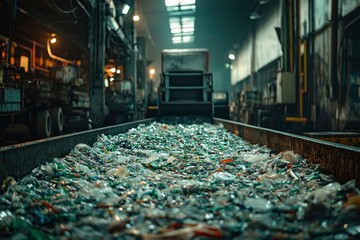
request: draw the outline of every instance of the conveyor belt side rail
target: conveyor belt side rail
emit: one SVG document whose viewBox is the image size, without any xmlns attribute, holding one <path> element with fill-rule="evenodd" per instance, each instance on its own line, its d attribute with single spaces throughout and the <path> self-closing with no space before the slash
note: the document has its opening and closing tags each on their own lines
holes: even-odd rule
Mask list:
<svg viewBox="0 0 360 240">
<path fill-rule="evenodd" d="M 223 124 L 226 129 L 237 134 L 253 144 L 265 145 L 270 148 L 280 152 L 286 150 L 291 150 L 303 156 L 308 160 L 315 163 L 319 163 L 321 168 L 322 168 L 328 173 L 333 174 L 336 180 L 340 182 L 345 182 L 349 180 L 356 179 L 357 186 L 360 186 L 360 148 L 325 141 L 288 133 L 254 126 L 232 121 L 216 118 L 214 118 L 214 123 L 219 124 L 219 123 Z"/>
<path fill-rule="evenodd" d="M 151 122 L 157 120 L 154 118 L 143 120 L 107 127 L 71 134 L 49 138 L 31 142 L 9 146 L 0 148 L 0 184 L 5 177 L 10 176 L 14 177 L 15 179 L 19 179 L 27 175 L 35 168 L 47 162 L 51 162 L 55 158 L 62 157 L 69 153 L 77 144 L 82 143 L 86 144 L 90 146 L 95 142 L 100 134 L 113 135 L 125 132 L 132 128 L 136 127 L 140 124 L 148 124 Z"/>
</svg>

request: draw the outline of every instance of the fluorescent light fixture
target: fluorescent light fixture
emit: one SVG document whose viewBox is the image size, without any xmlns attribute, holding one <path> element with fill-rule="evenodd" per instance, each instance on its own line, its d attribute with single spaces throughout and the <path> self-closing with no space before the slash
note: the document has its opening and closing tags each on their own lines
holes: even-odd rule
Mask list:
<svg viewBox="0 0 360 240">
<path fill-rule="evenodd" d="M 228 57 L 229 57 L 230 60 L 235 60 L 235 55 L 232 53 L 230 53 Z"/>
<path fill-rule="evenodd" d="M 124 4 L 122 8 L 122 14 L 126 15 L 129 11 L 130 10 L 130 6 L 128 4 Z"/>
</svg>

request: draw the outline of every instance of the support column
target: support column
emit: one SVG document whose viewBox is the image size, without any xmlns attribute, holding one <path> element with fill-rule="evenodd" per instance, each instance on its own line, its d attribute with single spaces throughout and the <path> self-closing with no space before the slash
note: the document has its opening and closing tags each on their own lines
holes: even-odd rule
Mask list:
<svg viewBox="0 0 360 240">
<path fill-rule="evenodd" d="M 337 99 L 338 95 L 339 87 L 337 73 L 338 75 L 338 69 L 337 62 L 338 54 L 337 55 L 338 48 L 338 21 L 339 15 L 338 0 L 332 0 L 331 13 L 331 18 L 330 22 L 331 26 L 331 32 L 330 53 L 330 79 L 332 91 L 332 95 L 331 95 L 333 99 Z"/>
<path fill-rule="evenodd" d="M 251 86 L 252 90 L 258 89 L 255 73 L 255 69 L 256 47 L 256 23 L 253 22 L 252 24 L 251 31 L 252 44 L 251 53 L 251 67 L 250 65 L 251 71 Z"/>
<path fill-rule="evenodd" d="M 105 41 L 106 33 L 105 10 L 105 0 L 96 0 L 94 12 L 94 15 L 89 25 L 90 30 L 89 33 L 90 57 L 90 99 L 91 105 L 90 116 L 93 122 L 94 127 L 101 127 L 108 112 L 105 103 L 104 73 L 105 59 Z"/>
</svg>

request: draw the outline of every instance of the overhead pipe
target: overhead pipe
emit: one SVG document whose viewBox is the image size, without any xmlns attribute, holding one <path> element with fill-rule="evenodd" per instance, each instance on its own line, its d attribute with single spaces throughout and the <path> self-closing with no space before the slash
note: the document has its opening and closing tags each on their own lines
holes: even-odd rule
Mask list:
<svg viewBox="0 0 360 240">
<path fill-rule="evenodd" d="M 107 25 L 109 29 L 114 31 L 117 35 L 125 44 L 130 51 L 133 52 L 134 50 L 132 46 L 131 41 L 128 40 L 130 39 L 127 39 L 126 35 L 123 30 L 119 25 L 115 18 L 115 12 L 111 12 L 110 10 L 110 14 L 107 17 Z M 115 4 L 113 0 L 109 0 L 108 5 L 109 3 L 110 8 L 115 8 Z"/>
<path fill-rule="evenodd" d="M 70 60 L 54 55 L 51 50 L 50 43 L 50 39 L 48 39 L 47 42 L 47 51 L 50 57 L 56 60 L 64 62 L 70 64 L 75 64 L 76 61 L 72 60 Z"/>
</svg>

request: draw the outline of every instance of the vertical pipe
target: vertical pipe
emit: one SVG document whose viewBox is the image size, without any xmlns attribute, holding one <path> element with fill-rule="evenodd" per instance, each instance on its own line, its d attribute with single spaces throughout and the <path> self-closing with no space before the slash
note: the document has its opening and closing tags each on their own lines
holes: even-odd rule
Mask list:
<svg viewBox="0 0 360 240">
<path fill-rule="evenodd" d="M 292 1 L 294 0 L 289 0 L 289 9 L 288 7 L 289 15 L 289 45 L 290 47 L 289 52 L 290 68 L 290 72 L 293 72 L 294 63 L 293 50 L 293 31 L 294 33 L 293 24 L 293 6 Z"/>
<path fill-rule="evenodd" d="M 138 95 L 137 88 L 137 82 L 138 78 L 137 73 L 137 61 L 138 49 L 136 45 L 136 39 L 134 35 L 134 43 L 133 60 L 133 66 L 134 86 L 134 120 L 136 120 L 138 119 L 138 115 L 137 113 L 138 109 L 137 102 L 137 93 Z"/>
<path fill-rule="evenodd" d="M 316 86 L 316 82 L 314 80 L 315 78 L 314 73 L 315 67 L 314 63 L 315 53 L 315 47 L 314 49 L 315 39 L 314 34 L 315 30 L 314 1 L 312 0 L 308 0 L 309 7 L 308 11 L 309 19 L 309 39 L 308 44 L 309 54 L 307 60 L 308 58 L 308 65 L 311 70 L 313 71 L 309 71 L 307 78 L 309 82 L 309 95 L 310 99 L 309 100 L 311 104 L 311 119 L 313 123 L 312 126 L 313 130 L 315 130 L 317 126 L 316 119 L 317 119 L 316 112 L 316 98 L 314 90 Z"/>
<path fill-rule="evenodd" d="M 297 37 L 296 35 L 297 43 L 297 52 L 296 50 L 298 57 L 298 68 L 299 88 L 299 114 L 302 119 L 303 115 L 303 95 L 302 86 L 304 75 L 302 70 L 301 51 L 301 26 L 300 7 L 300 0 L 296 0 L 296 19 Z M 305 53 L 305 48 L 304 51 Z"/>
<path fill-rule="evenodd" d="M 289 62 L 288 35 L 288 2 L 287 0 L 283 0 L 281 1 L 282 7 L 282 31 L 282 53 L 283 51 L 282 65 L 283 71 L 288 72 L 289 70 Z"/>
</svg>

